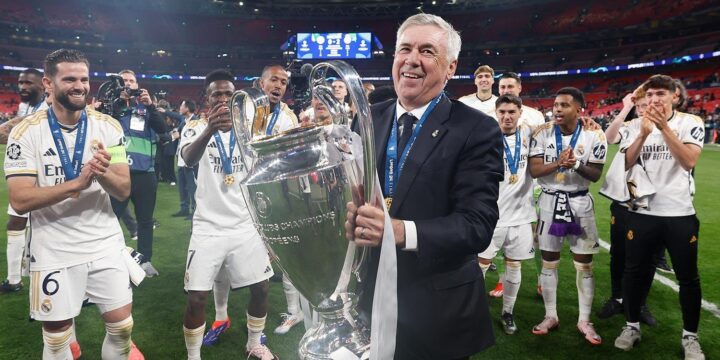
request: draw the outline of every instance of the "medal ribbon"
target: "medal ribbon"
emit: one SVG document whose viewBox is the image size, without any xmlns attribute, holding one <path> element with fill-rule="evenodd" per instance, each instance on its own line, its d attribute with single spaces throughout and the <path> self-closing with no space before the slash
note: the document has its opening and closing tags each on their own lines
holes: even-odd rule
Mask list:
<svg viewBox="0 0 720 360">
<path fill-rule="evenodd" d="M 266 135 L 272 135 L 272 131 L 276 123 L 280 113 L 280 109 L 281 107 L 280 103 L 278 103 L 275 108 L 272 114 L 272 116 L 268 126 L 266 130 Z"/>
<path fill-rule="evenodd" d="M 219 131 L 214 133 L 214 137 L 218 150 L 223 170 L 226 175 L 232 174 L 232 166 L 231 161 L 228 155 L 225 150 Z M 236 139 L 234 133 L 234 131 L 230 131 L 229 155 L 232 156 L 233 151 L 236 143 Z"/>
<path fill-rule="evenodd" d="M 45 96 L 43 96 L 40 100 L 32 109 L 32 113 L 35 113 L 42 105 L 45 101 Z"/>
<path fill-rule="evenodd" d="M 556 146 L 556 152 L 558 159 L 562 151 L 562 135 L 559 126 L 556 125 L 554 128 L 555 132 Z M 577 126 L 572 136 L 570 141 L 569 146 L 574 149 L 579 137 L 580 131 L 581 133 L 582 126 L 580 122 L 578 122 Z M 563 168 L 559 168 L 559 171 L 562 172 L 567 170 Z"/>
<path fill-rule="evenodd" d="M 59 156 L 66 180 L 72 180 L 78 177 L 81 171 L 82 164 L 85 147 L 87 128 L 87 112 L 83 110 L 77 126 L 77 133 L 72 160 L 70 158 L 69 152 L 64 140 L 58 120 L 51 107 L 48 110 L 48 120 L 52 136 Z"/>
<path fill-rule="evenodd" d="M 511 152 L 505 136 L 502 136 L 503 140 L 504 148 L 507 161 L 509 169 L 512 175 L 517 175 L 519 165 L 521 150 L 521 137 L 520 133 L 519 128 L 516 128 L 515 137 L 515 155 L 514 159 Z"/>
<path fill-rule="evenodd" d="M 387 144 L 386 153 L 386 169 L 385 173 L 386 177 L 384 189 L 384 195 L 387 197 L 392 197 L 395 189 L 395 185 L 398 180 L 403 168 L 410 150 L 420 131 L 424 123 L 445 94 L 442 91 L 437 97 L 432 100 L 416 124 L 412 134 L 405 147 L 398 162 L 398 129 L 397 131 L 398 119 L 397 114 L 394 114 L 390 137 Z M 411 129 L 404 129 L 405 132 Z"/>
</svg>

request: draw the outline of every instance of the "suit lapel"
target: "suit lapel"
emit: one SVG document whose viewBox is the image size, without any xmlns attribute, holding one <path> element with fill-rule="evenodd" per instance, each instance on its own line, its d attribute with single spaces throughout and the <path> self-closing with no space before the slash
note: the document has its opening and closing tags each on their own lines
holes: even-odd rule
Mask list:
<svg viewBox="0 0 720 360">
<path fill-rule="evenodd" d="M 447 97 L 443 97 L 434 110 L 429 116 L 424 124 L 409 153 L 408 158 L 400 176 L 390 213 L 391 216 L 395 215 L 401 206 L 404 199 L 411 186 L 428 157 L 434 150 L 447 131 L 447 127 L 443 125 L 450 117 L 452 103 Z M 411 163 L 419 165 L 416 166 L 410 165 Z"/>
<path fill-rule="evenodd" d="M 396 102 L 394 101 L 388 103 L 391 104 L 379 113 L 379 118 L 373 122 L 375 135 L 375 142 L 376 164 L 379 169 L 385 166 L 384 162 L 387 144 L 394 118 L 393 119 Z M 382 184 L 384 180 L 380 179 Z"/>
</svg>

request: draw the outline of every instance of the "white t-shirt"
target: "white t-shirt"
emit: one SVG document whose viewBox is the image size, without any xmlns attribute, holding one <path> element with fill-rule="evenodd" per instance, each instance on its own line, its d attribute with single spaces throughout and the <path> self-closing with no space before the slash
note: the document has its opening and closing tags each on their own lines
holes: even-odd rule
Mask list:
<svg viewBox="0 0 720 360">
<path fill-rule="evenodd" d="M 254 227 L 243 196 L 239 183 L 247 174 L 241 159 L 239 142 L 235 146 L 231 155 L 229 151 L 230 139 L 230 131 L 220 134 L 225 151 L 231 161 L 234 183 L 230 185 L 224 184 L 225 176 L 214 135 L 209 142 L 198 164 L 197 187 L 195 195 L 197 204 L 193 219 L 193 233 L 201 235 L 209 235 L 218 236 L 222 235 L 235 236 L 241 236 L 249 231 L 253 231 Z M 207 126 L 205 120 L 192 120 L 185 126 L 179 146 L 183 148 L 197 139 Z"/>
<path fill-rule="evenodd" d="M 20 103 L 18 108 L 17 115 L 18 116 L 23 116 L 31 114 L 41 110 L 45 110 L 49 108 L 48 107 L 47 103 L 44 98 L 43 98 L 40 103 L 35 105 L 34 107 L 29 104 L 30 103 L 24 102 Z"/>
<path fill-rule="evenodd" d="M 683 169 L 679 162 L 674 158 L 660 131 L 656 127 L 646 139 L 640 153 L 640 158 L 650 180 L 655 187 L 656 193 L 648 197 L 648 207 L 635 210 L 636 212 L 656 216 L 684 216 L 696 214 L 692 201 L 693 195 L 693 179 L 691 173 Z M 672 118 L 668 121 L 668 125 L 684 144 L 692 144 L 702 148 L 705 134 L 703 121 L 697 116 L 676 111 Z M 622 152 L 628 148 L 640 134 L 641 119 L 635 119 L 624 124 L 620 131 L 622 138 L 620 147 Z"/>
<path fill-rule="evenodd" d="M 528 157 L 530 149 L 530 143 L 532 131 L 528 126 L 521 125 L 518 132 L 522 144 L 520 150 L 520 160 L 518 166 L 517 173 L 518 181 L 511 185 L 510 180 L 511 174 L 506 154 L 503 151 L 504 163 L 504 179 L 499 185 L 499 196 L 498 200 L 499 214 L 498 227 L 515 226 L 530 223 L 537 220 L 537 215 L 533 203 L 533 181 L 527 170 L 528 166 Z M 515 153 L 516 135 L 504 136 L 513 158 L 517 156 Z"/>
<path fill-rule="evenodd" d="M 496 119 L 495 108 L 496 108 L 495 104 L 497 100 L 497 96 L 493 95 L 487 100 L 483 101 L 478 98 L 476 92 L 462 97 L 457 100 L 464 103 L 469 106 L 481 111 L 492 118 Z"/>
<path fill-rule="evenodd" d="M 542 125 L 546 122 L 543 114 L 539 111 L 531 107 L 523 105 L 522 108 L 522 114 L 519 120 L 519 124 L 524 124 L 529 126 L 535 128 Z"/>
<path fill-rule="evenodd" d="M 604 164 L 606 159 L 607 149 L 607 144 L 605 136 L 603 132 L 599 130 L 594 130 L 590 131 L 582 129 L 579 135 L 574 151 L 574 155 L 576 159 L 586 165 L 589 163 L 600 164 Z M 554 122 L 548 122 L 535 130 L 532 137 L 530 155 L 531 157 L 542 156 L 545 164 L 549 164 L 556 161 L 558 157 L 558 152 L 556 147 L 555 128 Z M 556 172 L 552 173 L 543 177 L 538 178 L 538 183 L 542 188 L 554 191 L 574 192 L 587 190 L 592 182 L 569 168 L 564 171 L 565 176 L 564 181 L 560 182 L 556 180 Z M 569 145 L 572 135 L 562 135 L 562 150 L 566 150 Z"/>
<path fill-rule="evenodd" d="M 99 259 L 117 250 L 124 241 L 120 226 L 111 206 L 109 195 L 97 181 L 93 181 L 90 187 L 80 192 L 79 197 L 66 199 L 56 204 L 32 211 L 31 229 L 32 233 L 30 270 L 35 271 L 63 268 L 85 263 Z M 6 178 L 17 176 L 28 176 L 37 177 L 37 187 L 49 187 L 66 181 L 65 176 L 51 132 L 46 111 L 39 111 L 25 119 L 13 129 L 9 137 L 4 167 Z M 123 144 L 123 130 L 118 121 L 108 116 L 87 108 L 88 120 L 83 165 L 93 157 L 92 147 L 101 142 L 107 148 Z M 72 131 L 63 130 L 62 134 L 71 157 L 73 152 L 78 131 L 76 127 Z"/>
</svg>

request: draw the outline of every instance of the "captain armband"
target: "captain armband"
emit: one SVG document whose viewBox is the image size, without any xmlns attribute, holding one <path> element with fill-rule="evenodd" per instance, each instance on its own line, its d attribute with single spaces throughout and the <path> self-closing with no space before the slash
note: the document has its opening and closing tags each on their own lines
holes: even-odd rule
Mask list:
<svg viewBox="0 0 720 360">
<path fill-rule="evenodd" d="M 126 151 L 124 145 L 118 145 L 116 146 L 110 147 L 106 150 L 111 156 L 110 164 L 127 164 L 127 158 Z"/>
</svg>

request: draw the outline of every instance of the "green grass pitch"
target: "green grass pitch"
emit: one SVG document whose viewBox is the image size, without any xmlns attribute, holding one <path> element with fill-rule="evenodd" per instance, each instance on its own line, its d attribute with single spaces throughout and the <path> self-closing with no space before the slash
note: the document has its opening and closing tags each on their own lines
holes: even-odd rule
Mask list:
<svg viewBox="0 0 720 360">
<path fill-rule="evenodd" d="M 643 326 L 643 341 L 631 352 L 625 353 L 613 347 L 613 342 L 624 322 L 622 315 L 603 321 L 593 315 L 592 319 L 604 342 L 599 346 L 591 346 L 576 332 L 577 296 L 575 285 L 575 270 L 566 251 L 561 262 L 558 298 L 558 309 L 561 325 L 558 331 L 542 337 L 531 335 L 530 328 L 542 319 L 544 312 L 543 304 L 535 295 L 535 265 L 533 261 L 524 262 L 523 282 L 515 309 L 515 316 L 519 331 L 513 337 L 503 334 L 498 321 L 501 305 L 501 299 L 491 299 L 490 304 L 497 341 L 497 346 L 477 355 L 472 359 L 649 359 L 677 359 L 682 357 L 680 342 L 681 320 L 677 294 L 659 282 L 654 283 L 648 303 L 660 324 L 654 328 Z M 161 226 L 155 230 L 154 264 L 160 272 L 160 277 L 148 279 L 134 292 L 134 326 L 133 339 L 148 359 L 182 359 L 186 357 L 182 329 L 182 321 L 186 299 L 183 289 L 184 266 L 190 234 L 190 221 L 170 217 L 179 207 L 177 189 L 166 184 L 160 184 L 155 215 Z M 695 203 L 701 223 L 699 264 L 704 299 L 720 305 L 720 288 L 715 281 L 720 276 L 720 268 L 715 261 L 720 257 L 720 246 L 715 241 L 720 238 L 720 193 L 718 187 L 720 176 L 720 147 L 710 145 L 704 149 L 696 169 L 697 189 Z M 41 330 L 39 322 L 28 322 L 28 279 L 23 279 L 26 286 L 20 293 L 0 295 L 0 359 L 40 359 L 42 352 Z M 203 359 L 245 359 L 244 347 L 246 339 L 245 308 L 248 298 L 247 289 L 231 293 L 230 305 L 231 327 L 216 346 L 202 349 Z M 281 283 L 271 283 L 270 304 L 266 331 L 269 346 L 283 359 L 295 359 L 297 345 L 303 331 L 300 325 L 283 337 L 272 333 L 280 320 L 279 313 L 287 310 Z M 83 359 L 99 359 L 105 328 L 95 307 L 86 307 L 76 320 L 78 337 L 83 351 Z M 700 327 L 701 343 L 708 359 L 720 358 L 720 319 L 703 309 Z M 609 275 L 609 254 L 603 250 L 595 259 L 596 290 L 593 311 L 597 311 L 610 294 Z M 600 185 L 592 186 L 599 232 L 602 239 L 609 240 L 609 201 L 596 193 Z M 6 277 L 5 236 L 4 230 L 0 236 L 0 277 Z M 5 185 L 0 183 L 0 204 L 7 204 L 7 191 Z M 487 288 L 491 289 L 497 280 L 497 273 L 488 273 Z M 213 321 L 214 313 L 211 301 L 207 309 L 207 324 Z M 5 224 L 7 217 L 4 208 L 0 213 L 0 223 Z M 614 155 L 617 147 L 611 147 L 610 157 Z M 131 247 L 135 242 L 127 240 Z"/>
</svg>

